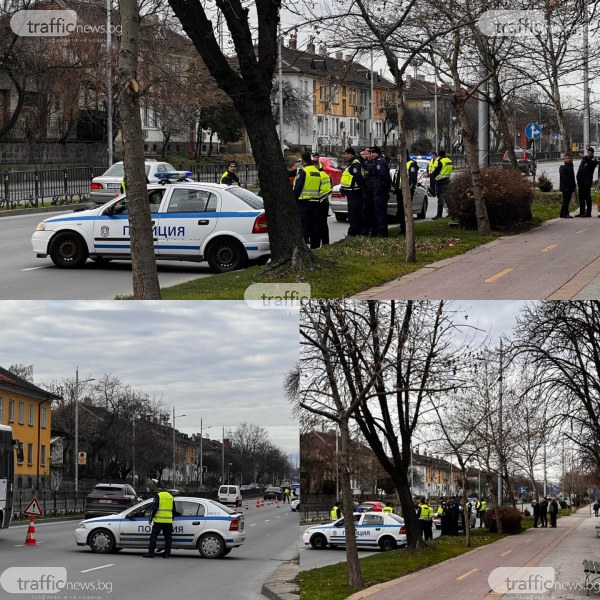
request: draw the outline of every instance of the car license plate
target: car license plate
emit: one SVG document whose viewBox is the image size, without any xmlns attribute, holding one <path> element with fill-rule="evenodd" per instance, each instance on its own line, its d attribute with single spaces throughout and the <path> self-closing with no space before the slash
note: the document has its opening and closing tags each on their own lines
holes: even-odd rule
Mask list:
<svg viewBox="0 0 600 600">
<path fill-rule="evenodd" d="M 102 499 L 97 502 L 101 503 L 112 503 L 112 500 L 102 500 Z"/>
<path fill-rule="evenodd" d="M 109 183 L 106 185 L 107 189 L 120 189 L 121 185 L 117 183 Z"/>
</svg>

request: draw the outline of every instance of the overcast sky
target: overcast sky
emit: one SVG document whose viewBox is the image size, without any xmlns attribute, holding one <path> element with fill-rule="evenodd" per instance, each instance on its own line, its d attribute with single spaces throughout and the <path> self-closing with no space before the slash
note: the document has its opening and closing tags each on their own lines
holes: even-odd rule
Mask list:
<svg viewBox="0 0 600 600">
<path fill-rule="evenodd" d="M 230 430 L 245 421 L 266 428 L 272 442 L 288 454 L 297 454 L 299 441 L 298 425 L 293 419 L 290 405 L 284 397 L 282 380 L 297 360 L 299 341 L 297 312 L 250 309 L 244 302 L 230 301 L 175 302 L 95 301 L 43 302 L 3 301 L 0 313 L 1 349 L 0 364 L 4 369 L 14 364 L 33 364 L 36 385 L 74 377 L 78 366 L 80 380 L 110 374 L 151 397 L 162 398 L 170 414 L 175 404 L 177 429 L 188 434 L 200 432 L 200 420 L 203 419 L 203 433 L 220 440 L 223 427 Z"/>
</svg>

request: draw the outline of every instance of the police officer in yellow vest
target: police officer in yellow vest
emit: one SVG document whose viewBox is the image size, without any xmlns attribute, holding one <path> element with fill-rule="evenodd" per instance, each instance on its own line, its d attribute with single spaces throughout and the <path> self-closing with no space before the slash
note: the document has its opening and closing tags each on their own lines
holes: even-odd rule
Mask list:
<svg viewBox="0 0 600 600">
<path fill-rule="evenodd" d="M 169 558 L 171 553 L 174 510 L 174 498 L 169 492 L 162 490 L 158 492 L 158 480 L 153 479 L 151 488 L 154 494 L 152 510 L 149 521 L 152 526 L 148 550 L 149 551 L 141 556 L 154 559 L 158 535 L 162 532 L 165 542 L 164 553 L 162 553 L 162 558 Z"/>
<path fill-rule="evenodd" d="M 446 187 L 449 182 L 453 168 L 453 164 L 451 159 L 447 157 L 444 150 L 440 150 L 438 163 L 432 174 L 433 179 L 435 182 L 436 191 L 438 202 L 436 216 L 432 219 L 438 219 L 442 217 L 444 202 L 443 196 Z"/>
<path fill-rule="evenodd" d="M 340 180 L 341 190 L 345 195 L 347 200 L 349 229 L 348 230 L 348 236 L 352 237 L 361 235 L 363 231 L 363 195 L 366 188 L 366 183 L 363 174 L 363 167 L 360 160 L 356 155 L 356 151 L 352 147 L 348 147 L 345 151 L 345 155 L 349 163 L 343 172 Z"/>
<path fill-rule="evenodd" d="M 390 502 L 386 502 L 386 506 L 383 507 L 382 512 L 386 514 L 392 514 L 393 512 L 393 508 Z"/>
<path fill-rule="evenodd" d="M 230 161 L 227 169 L 222 175 L 220 182 L 221 184 L 232 185 L 240 185 L 239 179 L 237 175 L 238 166 L 236 161 Z"/>
<path fill-rule="evenodd" d="M 479 505 L 479 513 L 480 523 L 479 527 L 482 528 L 484 525 L 484 520 L 485 514 L 487 510 L 487 502 L 483 499 L 478 503 Z"/>
<path fill-rule="evenodd" d="M 339 506 L 339 501 L 336 501 L 333 506 L 330 510 L 330 517 L 332 521 L 335 520 L 339 519 L 341 516 L 341 512 Z"/>
<path fill-rule="evenodd" d="M 329 236 L 328 221 L 327 221 L 329 214 L 329 199 L 332 188 L 332 182 L 330 176 L 325 171 L 323 165 L 319 159 L 321 157 L 317 154 L 313 156 L 313 163 L 319 170 L 321 178 L 320 209 L 320 237 L 322 245 L 329 244 Z"/>
<path fill-rule="evenodd" d="M 419 521 L 421 531 L 425 541 L 433 539 L 433 535 L 432 531 L 434 510 L 424 499 L 422 499 L 417 509 L 417 514 Z"/>
<path fill-rule="evenodd" d="M 322 179 L 319 169 L 314 165 L 310 153 L 302 153 L 301 158 L 302 167 L 298 169 L 293 188 L 298 208 L 302 232 L 305 242 L 310 245 L 310 249 L 316 249 L 320 247 L 321 239 L 321 218 L 320 206 Z"/>
<path fill-rule="evenodd" d="M 431 153 L 431 157 L 427 167 L 429 179 L 429 187 L 431 191 L 431 195 L 436 196 L 436 187 L 435 180 L 432 175 L 436 168 L 438 164 L 438 155 L 435 151 Z"/>
</svg>

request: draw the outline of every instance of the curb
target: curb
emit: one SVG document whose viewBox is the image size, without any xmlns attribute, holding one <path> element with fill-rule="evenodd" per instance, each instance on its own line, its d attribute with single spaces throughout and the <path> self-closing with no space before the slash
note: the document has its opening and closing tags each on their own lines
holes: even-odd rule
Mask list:
<svg viewBox="0 0 600 600">
<path fill-rule="evenodd" d="M 298 561 L 290 561 L 282 564 L 270 577 L 266 579 L 262 586 L 262 594 L 271 600 L 299 600 L 300 595 L 297 580 L 300 571 Z"/>
<path fill-rule="evenodd" d="M 89 203 L 74 203 L 72 204 L 63 204 L 46 207 L 12 209 L 0 211 L 0 218 L 5 217 L 17 216 L 29 214 L 41 214 L 51 212 L 59 212 L 65 210 L 69 211 L 77 209 L 78 210 L 84 210 L 96 207 Z"/>
</svg>

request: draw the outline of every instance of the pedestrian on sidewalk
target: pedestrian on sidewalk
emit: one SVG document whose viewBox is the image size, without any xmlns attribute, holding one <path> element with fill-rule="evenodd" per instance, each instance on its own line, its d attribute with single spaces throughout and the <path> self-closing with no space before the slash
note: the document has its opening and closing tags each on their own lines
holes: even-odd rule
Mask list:
<svg viewBox="0 0 600 600">
<path fill-rule="evenodd" d="M 553 497 L 549 503 L 548 508 L 548 512 L 550 516 L 551 525 L 552 529 L 557 527 L 557 519 L 559 507 L 556 498 Z"/>
<path fill-rule="evenodd" d="M 534 500 L 532 503 L 532 507 L 534 520 L 533 523 L 533 527 L 536 528 L 538 527 L 538 523 L 540 519 L 541 510 L 540 503 Z"/>
<path fill-rule="evenodd" d="M 560 218 L 573 218 L 569 213 L 569 207 L 573 194 L 576 190 L 576 182 L 573 163 L 573 159 L 571 154 L 565 154 L 565 159 L 564 164 L 560 166 L 559 170 L 560 182 L 559 188 L 563 196 L 563 199 L 560 211 Z"/>
<path fill-rule="evenodd" d="M 580 211 L 577 217 L 591 217 L 591 208 L 592 204 L 591 193 L 591 189 L 593 184 L 594 170 L 598 166 L 598 162 L 594 157 L 594 150 L 591 146 L 587 151 L 587 155 L 583 157 L 578 169 L 577 176 L 577 181 L 579 188 Z"/>
<path fill-rule="evenodd" d="M 600 503 L 597 501 L 596 501 L 593 506 L 594 514 L 595 517 L 598 517 L 598 515 L 600 508 Z"/>
<path fill-rule="evenodd" d="M 543 498 L 543 499 L 540 505 L 540 513 L 541 527 L 547 527 L 548 502 L 547 498 Z"/>
</svg>

